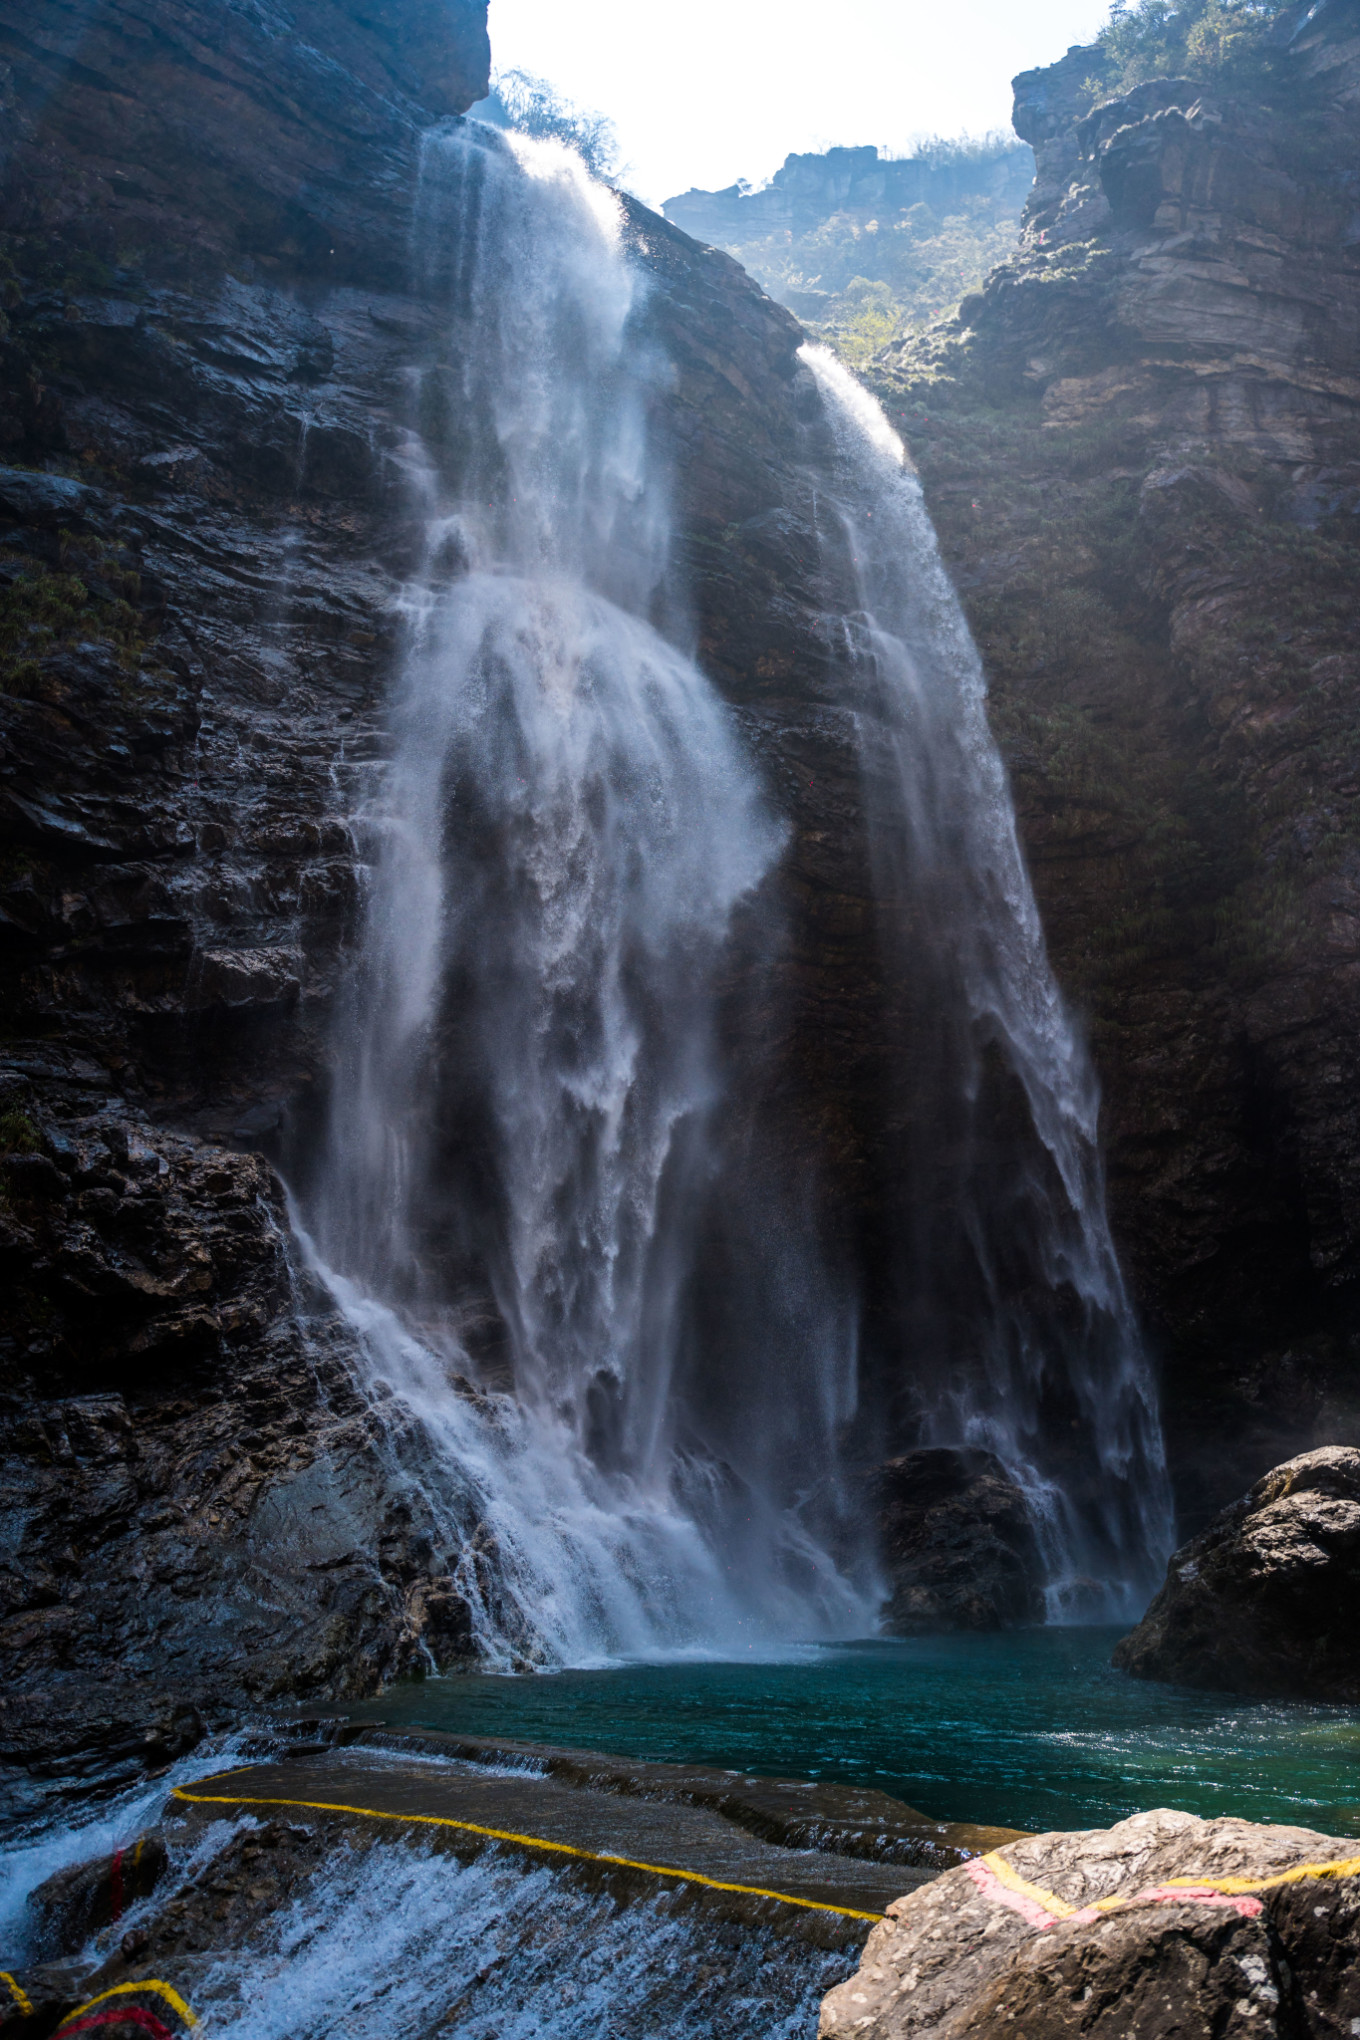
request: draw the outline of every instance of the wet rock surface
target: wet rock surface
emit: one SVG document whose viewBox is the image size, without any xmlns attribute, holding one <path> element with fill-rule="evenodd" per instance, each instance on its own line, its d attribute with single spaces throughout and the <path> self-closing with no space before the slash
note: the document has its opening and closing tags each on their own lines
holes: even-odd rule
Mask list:
<svg viewBox="0 0 1360 2040">
<path fill-rule="evenodd" d="M 358 1717 L 345 1733 L 350 1744 L 402 1753 L 419 1753 L 529 1771 L 583 1790 L 708 1808 L 764 1841 L 784 1847 L 937 1871 L 1014 1839 L 1015 1830 L 938 1821 L 886 1793 L 819 1782 L 745 1776 L 708 1767 L 639 1762 L 596 1752 L 502 1739 L 364 1725 Z"/>
<path fill-rule="evenodd" d="M 1354 1300 L 1357 1263 L 1360 817 L 1354 769 L 1360 450 L 1359 274 L 1342 165 L 1355 155 L 1360 18 L 1351 0 L 1283 9 L 1255 68 L 1099 91 L 1100 53 L 1087 48 L 1016 80 L 1016 123 L 1038 160 L 1020 248 L 935 336 L 883 357 L 873 380 L 908 444 L 988 667 L 993 725 L 1009 763 L 1047 937 L 1063 986 L 1087 1015 L 1104 1090 L 1112 1217 L 1141 1305 L 1163 1357 L 1170 1453 L 1183 1525 L 1195 1529 L 1286 1453 L 1360 1438 Z"/>
<path fill-rule="evenodd" d="M 857 1933 L 901 1888 L 929 1879 L 935 1869 L 837 1849 L 797 1848 L 760 1836 L 699 1791 L 599 1791 L 591 1782 L 524 1768 L 517 1773 L 446 1758 L 435 1763 L 404 1739 L 378 1757 L 366 1743 L 293 1761 L 242 1767 L 179 1788 L 181 1803 L 206 1818 L 287 1807 L 306 1823 L 321 1814 L 329 1825 L 368 1834 L 387 1832 L 475 1855 L 489 1838 L 540 1856 L 554 1872 L 566 1869 L 634 1892 L 677 1891 L 751 1924 L 765 1923 L 794 1932 L 821 1927 L 834 1937 Z"/>
<path fill-rule="evenodd" d="M 168 1868 L 168 1856 L 163 1838 L 153 1832 L 99 1860 L 72 1866 L 45 1881 L 29 1896 L 28 1909 L 32 1920 L 31 1947 L 56 1957 L 78 1948 L 101 1929 L 121 1923 L 124 1913 L 152 1894 Z"/>
<path fill-rule="evenodd" d="M 397 469 L 404 371 L 428 332 L 428 311 L 408 294 L 404 252 L 422 128 L 485 89 L 485 8 L 471 5 L 360 14 L 323 2 L 280 25 L 257 15 L 103 5 L 74 19 L 56 3 L 5 24 L 4 313 L 0 326 L 0 918 L 5 1038 L 0 1068 L 0 1730 L 15 1790 L 166 1762 L 195 1705 L 276 1691 L 368 1690 L 396 1669 L 466 1650 L 467 1619 L 425 1523 L 389 1477 L 391 1427 L 360 1398 L 334 1311 L 290 1269 L 281 1183 L 260 1152 L 316 1079 L 319 1025 L 357 893 L 359 857 L 347 817 L 380 745 L 375 709 L 393 629 L 390 601 L 412 544 Z"/>
<path fill-rule="evenodd" d="M 401 648 L 400 590 L 421 542 L 408 485 L 416 386 L 448 382 L 446 319 L 412 284 L 407 254 L 423 127 L 482 90 L 485 18 L 477 6 L 362 17 L 320 0 L 277 46 L 260 20 L 186 8 L 170 18 L 110 0 L 77 25 L 51 0 L 5 42 L 4 331 L 0 335 L 0 941 L 5 946 L 0 1067 L 0 1417 L 4 1430 L 0 1659 L 9 1692 L 62 1686 L 71 1704 L 115 1638 L 127 1684 L 153 1707 L 282 1693 L 362 1692 L 413 1666 L 465 1662 L 471 1631 L 458 1568 L 494 1560 L 439 1540 L 397 1463 L 405 1420 L 356 1393 L 352 1349 L 337 1315 L 290 1262 L 277 1162 L 300 1188 L 326 1111 L 329 1019 L 372 849 L 361 817 L 386 752 L 383 698 Z M 879 982 L 854 713 L 841 696 L 833 615 L 849 601 L 846 562 L 826 556 L 807 465 L 811 386 L 797 359 L 802 331 L 729 261 L 628 202 L 624 229 L 651 282 L 644 313 L 672 365 L 652 422 L 674 453 L 687 619 L 792 831 L 774 891 L 741 920 L 724 989 L 723 1029 L 736 1065 L 730 1142 L 749 1162 L 753 1223 L 762 1185 L 823 1158 L 834 1257 L 881 1270 L 900 1125 L 881 1110 L 900 1058 Z M 874 1367 L 888 1371 L 897 1330 L 885 1296 L 872 1307 Z M 489 1298 L 467 1298 L 467 1318 L 498 1336 Z M 768 929 L 778 923 L 787 956 L 772 972 Z"/>
<path fill-rule="evenodd" d="M 1039 2040 L 1086 2033 L 1104 2039 L 1263 2034 L 1324 2040 L 1347 2033 L 1360 2010 L 1360 1927 L 1355 1840 L 1161 1810 L 1135 1816 L 1108 1830 L 1027 1838 L 898 1900 L 868 1939 L 858 1973 L 826 1998 L 819 2028 L 823 2040 L 843 2036 L 988 2036 L 1014 2031 Z M 1347 1873 L 1289 1877 L 1303 1867 L 1348 1864 Z"/>
<path fill-rule="evenodd" d="M 883 1622 L 888 1634 L 909 1635 L 964 1630 L 989 1631 L 1043 1620 L 1043 1569 L 1031 1514 L 1022 1492 L 992 1453 L 925 1447 L 876 1468 L 867 1481 L 891 1591 Z"/>
<path fill-rule="evenodd" d="M 352 2017 L 400 2002 L 404 2031 L 436 2031 L 457 2004 L 465 2017 L 487 2009 L 499 1971 L 527 1989 L 549 1964 L 553 2031 L 590 2032 L 592 1982 L 612 1972 L 637 1999 L 628 2031 L 706 2033 L 726 2014 L 742 2030 L 773 2031 L 846 1970 L 881 1906 L 940 1867 L 1015 1837 L 1009 1830 L 946 1829 L 879 1793 L 859 1793 L 533 1745 L 392 1730 L 335 1716 L 285 1719 L 260 1732 L 256 1762 L 185 1781 L 167 1801 L 160 1824 L 130 1837 L 120 1853 L 70 1865 L 30 1894 L 22 1946 L 0 1951 L 0 1968 L 24 1995 L 43 2034 L 97 1997 L 108 2010 L 145 2008 L 177 2032 L 185 2004 L 201 2018 L 267 2010 L 274 1990 L 303 2030 L 331 2030 L 318 2001 L 337 1988 Z M 932 1858 L 892 1855 L 906 1837 Z M 576 1924 L 567 1936 L 550 1926 L 570 1916 Z"/>
<path fill-rule="evenodd" d="M 1136 1676 L 1261 1696 L 1353 1703 L 1360 1701 L 1360 1450 L 1324 1447 L 1275 1468 L 1172 1557 L 1165 1584 L 1137 1628 L 1116 1646 L 1114 1663 Z"/>
<path fill-rule="evenodd" d="M 184 2027 L 167 1990 L 203 2022 L 266 2017 L 305 2031 L 326 2031 L 376 2014 L 417 2035 L 516 2020 L 585 2040 L 611 2018 L 644 2040 L 725 2030 L 764 2031 L 813 2020 L 817 1998 L 851 1963 L 864 1926 L 850 1921 L 785 1932 L 693 1893 L 648 1891 L 625 1877 L 552 1872 L 494 1846 L 443 1847 L 411 1830 L 375 1832 L 306 1814 L 214 1826 L 172 1815 L 163 1828 L 173 1863 L 168 1887 L 142 1915 L 141 1945 L 132 1957 L 94 1945 L 80 1964 L 19 1966 L 12 1974 L 46 2018 L 38 2037 L 103 1990 L 119 1992 L 99 2009 L 141 2005 L 173 2032 Z"/>
</svg>

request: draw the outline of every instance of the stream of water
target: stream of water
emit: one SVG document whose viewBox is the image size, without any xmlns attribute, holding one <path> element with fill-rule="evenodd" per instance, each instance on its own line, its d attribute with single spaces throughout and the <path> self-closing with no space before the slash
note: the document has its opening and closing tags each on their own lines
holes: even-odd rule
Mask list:
<svg viewBox="0 0 1360 2040">
<path fill-rule="evenodd" d="M 847 688 L 858 702 L 868 821 L 888 967 L 907 990 L 901 1057 L 911 1072 L 913 1121 L 897 1270 L 908 1322 L 906 1388 L 923 1442 L 992 1450 L 1025 1491 L 1047 1563 L 1049 1619 L 1136 1619 L 1160 1581 L 1175 1528 L 1152 1372 L 1124 1283 L 1107 1218 L 1095 1072 L 1055 981 L 1021 848 L 1007 775 L 987 720 L 984 668 L 941 558 L 919 483 L 879 404 L 825 348 L 804 348 L 831 430 L 820 476 L 823 519 L 839 529 L 860 602 L 842 623 Z"/>
<path fill-rule="evenodd" d="M 859 1393 L 856 1306 L 825 1268 L 806 1186 L 737 1186 L 719 1131 L 729 1079 L 716 1031 L 717 988 L 737 913 L 758 914 L 788 838 L 725 705 L 687 650 L 686 591 L 673 562 L 669 458 L 650 422 L 669 368 L 643 318 L 647 277 L 625 246 L 620 204 L 567 150 L 462 121 L 429 136 L 422 167 L 414 256 L 423 286 L 445 313 L 445 345 L 417 374 L 406 467 L 425 530 L 424 559 L 407 592 L 407 651 L 391 705 L 392 756 L 359 827 L 368 849 L 364 933 L 340 1019 L 330 1141 L 301 1215 L 308 1251 L 358 1335 L 370 1392 L 411 1412 L 406 1451 L 491 1664 L 576 1664 L 872 1633 L 882 1592 L 871 1535 L 842 1479 L 839 1451 Z M 849 552 L 851 591 L 839 616 L 847 697 L 857 703 L 888 972 L 913 988 L 917 1023 L 900 1047 L 933 1102 L 902 1165 L 912 1190 L 895 1273 L 903 1305 L 896 1435 L 992 1449 L 1027 1491 L 1043 1548 L 1053 1617 L 1135 1612 L 1170 1548 L 1170 1514 L 1152 1388 L 1105 1221 L 1093 1080 L 1048 968 L 1003 770 L 985 723 L 983 676 L 902 451 L 874 404 L 828 356 L 805 352 L 822 408 L 808 453 L 828 546 Z M 997 1139 L 994 1067 L 1018 1090 L 1021 1131 Z M 715 1329 L 714 1241 L 744 1302 Z"/>
</svg>

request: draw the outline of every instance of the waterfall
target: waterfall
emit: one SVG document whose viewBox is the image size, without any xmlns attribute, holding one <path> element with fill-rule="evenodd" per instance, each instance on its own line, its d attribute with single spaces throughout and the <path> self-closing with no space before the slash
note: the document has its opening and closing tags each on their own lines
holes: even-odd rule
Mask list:
<svg viewBox="0 0 1360 2040">
<path fill-rule="evenodd" d="M 855 1397 L 854 1327 L 819 1292 L 794 1326 L 771 1314 L 759 1349 L 720 1369 L 700 1349 L 701 1236 L 721 1195 L 718 1122 L 724 1090 L 714 985 L 735 915 L 773 867 L 784 841 L 723 703 L 683 649 L 683 603 L 671 576 L 668 477 L 647 417 L 666 366 L 639 334 L 643 275 L 623 247 L 621 206 L 567 150 L 461 121 L 428 137 L 422 167 L 415 250 L 424 286 L 445 314 L 445 346 L 419 374 L 408 468 L 426 530 L 423 564 L 407 595 L 407 653 L 391 710 L 391 757 L 364 827 L 371 850 L 361 948 L 341 1014 L 329 1145 L 301 1221 L 317 1265 L 358 1336 L 374 1397 L 415 1417 L 404 1463 L 447 1532 L 447 1559 L 492 1662 L 563 1662 L 861 1632 L 873 1625 L 872 1580 L 837 1563 L 836 1441 Z M 779 1293 L 788 1240 L 773 1208 L 762 1229 L 766 1289 Z"/>
<path fill-rule="evenodd" d="M 1135 1617 L 1160 1577 L 1173 1542 L 1173 1519 L 1153 1380 L 1107 1224 L 1094 1073 L 1053 977 L 1021 848 L 1007 777 L 986 720 L 984 671 L 939 553 L 919 485 L 879 405 L 826 350 L 809 347 L 802 354 L 820 389 L 827 432 L 815 473 L 822 523 L 859 598 L 857 611 L 839 621 L 848 692 L 859 710 L 863 782 L 887 977 L 898 983 L 906 1100 L 905 1183 L 897 1258 L 909 1347 L 900 1370 L 897 1422 L 928 1442 L 994 1451 L 1027 1493 L 1048 1571 L 1050 1617 Z"/>
<path fill-rule="evenodd" d="M 403 1479 L 415 1483 L 491 1663 L 576 1663 L 694 1649 L 722 1653 L 871 1631 L 879 1596 L 872 1547 L 837 1465 L 859 1391 L 858 1298 L 838 1293 L 820 1250 L 816 1184 L 780 1187 L 734 1151 L 718 992 L 738 925 L 778 928 L 768 884 L 786 843 L 727 708 L 689 654 L 684 588 L 673 568 L 669 468 L 651 419 L 670 371 L 646 325 L 646 274 L 627 251 L 621 205 L 566 148 L 458 121 L 426 138 L 414 255 L 443 340 L 413 376 L 407 483 L 425 539 L 405 600 L 406 651 L 390 708 L 391 752 L 360 828 L 367 847 L 364 925 L 338 1022 L 329 1135 L 299 1218 L 308 1252 L 351 1325 Z M 812 481 L 836 575 L 841 685 L 858 712 L 868 828 L 904 1076 L 897 1262 L 902 1340 L 884 1413 L 890 1436 L 992 1449 L 1029 1494 L 1059 1616 L 1119 1612 L 1136 1601 L 1169 1547 L 1170 1515 L 1150 1378 L 1105 1219 L 1093 1079 L 1048 967 L 1004 773 L 986 725 L 982 674 L 901 448 L 872 400 L 823 352 L 804 350 L 823 408 Z"/>
</svg>

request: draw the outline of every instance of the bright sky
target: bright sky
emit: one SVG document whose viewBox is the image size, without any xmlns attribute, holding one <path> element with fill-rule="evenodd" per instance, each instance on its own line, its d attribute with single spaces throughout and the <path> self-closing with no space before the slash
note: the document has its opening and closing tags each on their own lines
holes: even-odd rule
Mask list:
<svg viewBox="0 0 1360 2040">
<path fill-rule="evenodd" d="M 904 150 L 923 135 L 979 134 L 1009 124 L 1012 75 L 1060 57 L 1071 43 L 1089 41 L 1109 15 L 1109 0 L 830 0 L 616 0 L 490 0 L 490 27 L 495 68 L 524 70 L 547 79 L 569 98 L 614 120 L 628 167 L 623 180 L 653 205 L 693 185 L 708 188 L 769 177 L 789 151 L 868 143 Z"/>
</svg>

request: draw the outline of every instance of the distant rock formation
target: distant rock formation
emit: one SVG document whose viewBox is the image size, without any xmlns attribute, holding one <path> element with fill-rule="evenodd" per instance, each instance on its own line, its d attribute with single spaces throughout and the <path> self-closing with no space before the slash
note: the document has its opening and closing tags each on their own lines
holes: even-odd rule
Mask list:
<svg viewBox="0 0 1360 2040">
<path fill-rule="evenodd" d="M 664 201 L 665 216 L 696 238 L 717 245 L 751 240 L 780 228 L 800 236 L 837 213 L 889 220 L 922 204 L 938 215 L 975 196 L 986 196 L 1019 209 L 1028 194 L 1033 174 L 1033 152 L 1024 142 L 971 151 L 965 146 L 927 149 L 907 157 L 885 157 L 875 146 L 837 147 L 821 153 L 791 153 L 767 185 L 755 189 L 739 183 L 719 191 L 691 190 Z"/>
<path fill-rule="evenodd" d="M 665 215 L 685 231 L 734 255 L 763 286 L 852 359 L 859 360 L 913 323 L 940 315 L 1012 251 L 1033 171 L 1033 154 L 1026 144 L 997 138 L 980 144 L 928 144 L 911 157 L 884 157 L 874 147 L 834 148 L 822 154 L 791 154 L 769 184 L 756 190 L 740 183 L 721 191 L 692 190 L 665 201 Z"/>
<path fill-rule="evenodd" d="M 1303 1830 L 1157 1809 L 1103 1830 L 1042 1835 L 1011 1843 L 897 1900 L 870 1935 L 857 1972 L 825 1997 L 819 2040 L 977 2040 L 1012 2033 L 1025 2039 L 1167 2040 L 1184 2035 L 1261 2035 L 1276 2040 L 1325 2040 L 1350 2031 L 1360 2008 L 1360 1915 L 1352 1898 L 1356 1842 Z"/>
<path fill-rule="evenodd" d="M 1115 1665 L 1139 1677 L 1260 1696 L 1351 1703 L 1360 1702 L 1360 1449 L 1324 1448 L 1297 1457 L 1267 1474 L 1170 1560 L 1166 1583 L 1135 1630 L 1117 1645 Z"/>
</svg>

